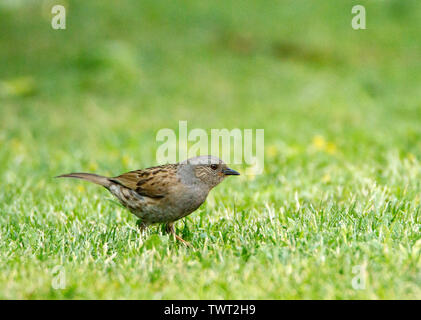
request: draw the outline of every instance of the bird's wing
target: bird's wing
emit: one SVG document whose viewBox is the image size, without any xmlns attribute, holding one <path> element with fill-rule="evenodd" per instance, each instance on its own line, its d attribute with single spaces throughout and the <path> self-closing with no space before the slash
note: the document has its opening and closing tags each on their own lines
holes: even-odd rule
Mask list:
<svg viewBox="0 0 421 320">
<path fill-rule="evenodd" d="M 140 195 L 152 198 L 163 198 L 168 193 L 170 185 L 173 185 L 177 178 L 176 173 L 177 173 L 177 169 L 176 165 L 165 165 L 163 166 L 154 167 L 141 170 L 131 171 L 110 179 L 112 181 L 120 184 L 135 191 Z"/>
</svg>

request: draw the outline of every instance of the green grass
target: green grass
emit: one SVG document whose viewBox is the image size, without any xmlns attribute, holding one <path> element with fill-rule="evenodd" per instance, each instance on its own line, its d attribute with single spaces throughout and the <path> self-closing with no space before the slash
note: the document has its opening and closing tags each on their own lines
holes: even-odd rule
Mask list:
<svg viewBox="0 0 421 320">
<path fill-rule="evenodd" d="M 117 4 L 79 0 L 67 2 L 67 31 L 52 31 L 50 24 L 50 1 L 25 1 L 14 6 L 0 5 L 0 298 L 35 299 L 130 298 L 325 299 L 421 299 L 421 66 L 419 32 L 421 25 L 420 1 L 296 1 L 261 2 L 121 1 Z M 178 120 L 187 120 L 190 128 L 265 129 L 265 166 L 263 175 L 232 177 L 212 191 L 204 206 L 176 225 L 178 233 L 193 244 L 194 250 L 186 249 L 154 226 L 144 237 L 137 230 L 135 217 L 115 203 L 105 189 L 79 181 L 54 180 L 52 176 L 73 171 L 87 171 L 111 175 L 156 164 L 156 133 L 163 128 L 178 129 Z M 351 27 L 351 7 L 363 3 L 367 9 L 367 31 L 354 31 Z M 352 285 L 355 267 L 364 266 L 365 289 L 355 290 Z M 65 276 L 64 289 L 54 289 L 54 268 L 61 268 Z"/>
</svg>

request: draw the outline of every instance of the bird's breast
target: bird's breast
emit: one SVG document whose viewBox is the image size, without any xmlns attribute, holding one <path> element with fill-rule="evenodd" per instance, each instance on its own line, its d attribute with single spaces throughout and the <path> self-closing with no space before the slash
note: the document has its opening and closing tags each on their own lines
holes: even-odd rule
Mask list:
<svg viewBox="0 0 421 320">
<path fill-rule="evenodd" d="M 185 216 L 191 213 L 197 209 L 205 201 L 208 194 L 208 191 L 196 186 L 184 186 L 179 188 L 174 192 L 169 195 L 171 199 L 172 207 L 177 210 L 181 217 Z"/>
</svg>

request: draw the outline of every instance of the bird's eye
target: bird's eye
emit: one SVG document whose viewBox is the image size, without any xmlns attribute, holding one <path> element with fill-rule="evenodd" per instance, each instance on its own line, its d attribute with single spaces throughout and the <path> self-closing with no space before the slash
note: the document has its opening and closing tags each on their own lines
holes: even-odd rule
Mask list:
<svg viewBox="0 0 421 320">
<path fill-rule="evenodd" d="M 211 164 L 211 166 L 210 166 L 212 170 L 216 170 L 218 167 L 218 165 L 216 164 Z"/>
</svg>

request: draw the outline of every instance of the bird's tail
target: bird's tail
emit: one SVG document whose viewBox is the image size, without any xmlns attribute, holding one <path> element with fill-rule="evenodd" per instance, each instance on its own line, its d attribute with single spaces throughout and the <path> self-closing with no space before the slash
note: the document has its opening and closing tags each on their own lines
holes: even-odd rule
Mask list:
<svg viewBox="0 0 421 320">
<path fill-rule="evenodd" d="M 71 174 L 66 174 L 55 177 L 58 178 L 75 178 L 89 181 L 107 188 L 111 185 L 111 181 L 106 177 L 94 174 L 88 173 L 69 173 Z"/>
</svg>

